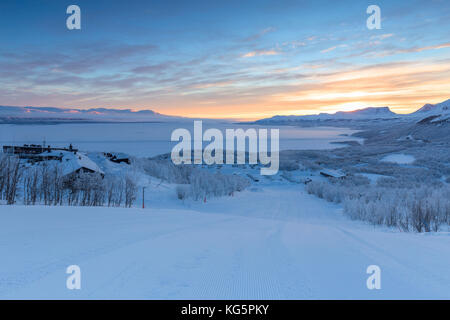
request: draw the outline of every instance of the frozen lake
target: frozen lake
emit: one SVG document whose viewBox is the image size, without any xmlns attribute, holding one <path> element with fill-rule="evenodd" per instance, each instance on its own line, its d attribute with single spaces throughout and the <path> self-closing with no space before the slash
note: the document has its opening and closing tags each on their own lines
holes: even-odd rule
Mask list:
<svg viewBox="0 0 450 320">
<path fill-rule="evenodd" d="M 170 152 L 172 148 L 177 142 L 170 142 L 171 132 L 178 128 L 184 128 L 189 130 L 193 137 L 193 121 L 184 122 L 144 123 L 80 123 L 45 125 L 41 124 L 23 125 L 6 124 L 0 125 L 0 145 L 42 144 L 45 139 L 46 145 L 59 146 L 65 146 L 71 144 L 83 151 L 122 152 L 138 156 L 152 156 Z M 340 147 L 332 142 L 359 140 L 349 136 L 356 131 L 344 128 L 324 127 L 303 128 L 290 126 L 265 126 L 230 123 L 222 121 L 203 121 L 203 131 L 209 128 L 216 128 L 222 131 L 225 137 L 225 129 L 272 128 L 280 128 L 280 150 L 330 149 Z M 204 142 L 205 147 L 209 142 Z"/>
</svg>

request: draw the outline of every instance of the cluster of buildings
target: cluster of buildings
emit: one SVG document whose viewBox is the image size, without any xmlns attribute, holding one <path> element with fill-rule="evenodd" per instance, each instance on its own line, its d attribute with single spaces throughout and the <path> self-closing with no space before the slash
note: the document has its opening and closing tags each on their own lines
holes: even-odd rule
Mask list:
<svg viewBox="0 0 450 320">
<path fill-rule="evenodd" d="M 15 155 L 21 159 L 27 160 L 27 162 L 32 164 L 40 162 L 53 160 L 61 162 L 62 174 L 65 175 L 69 175 L 81 173 L 98 173 L 104 176 L 104 173 L 95 162 L 90 159 L 86 154 L 80 152 L 71 145 L 66 148 L 54 148 L 50 146 L 36 145 L 33 144 L 29 145 L 26 144 L 22 146 L 3 146 L 3 154 Z"/>
<path fill-rule="evenodd" d="M 6 154 L 15 155 L 22 159 L 26 159 L 37 162 L 38 161 L 57 160 L 61 161 L 63 156 L 62 151 L 67 152 L 72 152 L 76 154 L 79 150 L 72 148 L 74 147 L 70 144 L 68 148 L 52 148 L 50 145 L 46 147 L 42 145 L 29 144 L 25 144 L 22 146 L 3 146 L 3 153 Z"/>
</svg>

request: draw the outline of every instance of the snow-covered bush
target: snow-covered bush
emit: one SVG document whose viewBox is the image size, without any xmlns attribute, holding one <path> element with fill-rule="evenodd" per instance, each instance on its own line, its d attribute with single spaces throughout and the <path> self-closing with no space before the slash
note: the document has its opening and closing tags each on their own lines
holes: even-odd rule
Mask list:
<svg viewBox="0 0 450 320">
<path fill-rule="evenodd" d="M 5 156 L 2 155 L 0 159 L 0 193 L 2 199 L 6 200 L 7 204 L 14 204 L 16 199 L 18 189 L 18 185 L 23 172 L 20 165 L 20 161 L 17 157 Z"/>
<path fill-rule="evenodd" d="M 114 207 L 120 207 L 123 201 L 124 197 L 124 190 L 125 188 L 123 179 L 118 178 L 113 176 L 106 176 L 105 179 L 105 183 L 106 189 L 105 187 L 106 195 L 106 205 L 109 207 L 113 206 Z"/>
<path fill-rule="evenodd" d="M 313 194 L 330 202 L 340 203 L 349 195 L 347 190 L 355 188 L 359 190 L 364 190 L 371 183 L 366 177 L 360 176 L 348 176 L 345 180 L 331 178 L 330 182 L 322 181 L 313 181 L 307 184 L 306 189 L 308 193 Z"/>
<path fill-rule="evenodd" d="M 227 175 L 211 172 L 192 165 L 174 165 L 169 159 L 140 159 L 139 164 L 147 174 L 168 182 L 187 185 L 187 187 L 178 187 L 176 190 L 177 198 L 184 199 L 189 197 L 197 200 L 212 196 L 217 197 L 230 195 L 234 192 L 238 192 L 244 190 L 250 183 L 249 179 L 236 175 Z"/>
<path fill-rule="evenodd" d="M 284 171 L 292 171 L 297 170 L 300 168 L 298 162 L 293 160 L 290 160 L 280 159 L 279 168 L 279 170 Z"/>
<path fill-rule="evenodd" d="M 13 204 L 21 199 L 25 205 L 35 205 L 39 204 L 48 205 L 95 206 L 119 206 L 123 205 L 130 207 L 136 199 L 137 190 L 136 177 L 131 175 L 131 171 L 122 176 L 104 176 L 100 174 L 81 171 L 68 175 L 63 175 L 61 163 L 57 161 L 46 161 L 31 165 L 21 162 L 19 158 L 8 155 L 0 154 L 0 198 L 6 200 L 6 204 Z"/>
<path fill-rule="evenodd" d="M 236 191 L 243 191 L 250 183 L 248 179 L 235 175 L 225 175 L 196 167 L 184 165 L 176 166 L 166 159 L 157 160 L 151 159 L 134 159 L 129 167 L 117 173 L 103 174 L 88 172 L 81 170 L 68 175 L 63 175 L 62 166 L 59 161 L 45 161 L 32 164 L 21 161 L 16 157 L 0 154 L 0 198 L 6 200 L 6 204 L 14 204 L 17 199 L 21 199 L 25 205 L 35 205 L 39 204 L 50 205 L 93 206 L 120 206 L 131 207 L 136 199 L 141 171 L 171 183 L 177 183 L 185 186 L 177 188 L 177 195 L 178 199 L 192 198 L 197 200 L 206 197 L 217 197 L 231 194 Z"/>
<path fill-rule="evenodd" d="M 352 219 L 367 221 L 372 224 L 396 227 L 404 231 L 428 232 L 433 231 L 438 231 L 442 224 L 450 225 L 450 187 L 440 185 L 438 188 L 435 184 L 431 186 L 417 186 L 413 184 L 407 187 L 398 181 L 385 180 L 375 186 L 371 186 L 365 181 L 356 177 L 343 180 L 313 181 L 306 186 L 308 193 L 313 194 L 330 202 L 343 203 L 345 213 Z"/>
<path fill-rule="evenodd" d="M 190 182 L 189 178 L 192 174 L 195 169 L 192 165 L 176 165 L 166 159 L 136 159 L 136 165 L 140 167 L 149 175 L 170 183 L 185 184 Z"/>
<path fill-rule="evenodd" d="M 125 177 L 125 206 L 127 207 L 131 207 L 133 203 L 136 199 L 137 189 L 136 178 L 129 174 L 128 173 Z"/>
<path fill-rule="evenodd" d="M 187 198 L 189 196 L 190 192 L 190 186 L 188 185 L 179 185 L 176 187 L 176 191 L 177 197 L 179 200 L 183 200 Z"/>
<path fill-rule="evenodd" d="M 232 195 L 232 193 L 236 191 L 238 192 L 243 190 L 251 184 L 248 179 L 235 175 L 225 175 L 218 173 L 213 174 L 207 171 L 197 170 L 190 178 L 190 195 L 196 200 L 211 196 L 215 197 Z"/>
</svg>

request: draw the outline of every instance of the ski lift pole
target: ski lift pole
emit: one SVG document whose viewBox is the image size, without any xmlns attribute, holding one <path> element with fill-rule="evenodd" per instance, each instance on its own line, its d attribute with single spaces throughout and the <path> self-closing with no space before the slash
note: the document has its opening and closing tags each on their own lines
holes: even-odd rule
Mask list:
<svg viewBox="0 0 450 320">
<path fill-rule="evenodd" d="M 142 209 L 145 209 L 145 187 L 143 187 L 142 190 Z"/>
</svg>

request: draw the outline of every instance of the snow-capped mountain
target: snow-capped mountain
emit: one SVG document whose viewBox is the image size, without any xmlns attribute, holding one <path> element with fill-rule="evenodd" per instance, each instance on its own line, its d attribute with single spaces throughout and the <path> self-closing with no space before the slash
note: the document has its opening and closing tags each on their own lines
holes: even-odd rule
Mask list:
<svg viewBox="0 0 450 320">
<path fill-rule="evenodd" d="M 437 104 L 427 104 L 415 112 L 412 115 L 424 117 L 422 122 L 439 122 L 446 121 L 450 120 L 450 99 L 445 101 Z"/>
<path fill-rule="evenodd" d="M 0 120 L 20 119 L 41 120 L 61 120 L 110 121 L 162 121 L 178 118 L 161 114 L 151 110 L 142 110 L 120 109 L 99 108 L 83 109 L 67 108 L 45 107 L 33 107 L 29 106 L 25 107 L 5 106 L 0 106 Z"/>
<path fill-rule="evenodd" d="M 333 119 L 331 118 L 338 119 L 389 119 L 396 118 L 400 116 L 390 110 L 389 107 L 369 107 L 367 108 L 361 109 L 353 111 L 345 112 L 337 112 L 334 114 L 319 114 L 318 118 L 327 119 Z"/>
<path fill-rule="evenodd" d="M 450 99 L 449 99 L 445 101 L 437 104 L 426 104 L 421 108 L 412 114 L 422 114 L 420 115 L 427 114 L 429 115 L 434 114 L 442 114 L 449 113 L 450 111 Z"/>
<path fill-rule="evenodd" d="M 419 121 L 433 116 L 434 121 L 438 121 L 450 119 L 450 99 L 437 104 L 426 104 L 415 112 L 408 114 L 398 114 L 391 111 L 389 107 L 370 107 L 347 112 L 340 111 L 332 114 L 328 113 L 322 113 L 315 115 L 293 116 L 295 115 L 283 116 L 279 115 L 269 118 L 259 120 L 255 122 L 260 124 L 279 123 L 287 123 L 303 121 L 339 121 L 343 120 L 348 121 L 362 121 L 385 120 L 394 120 Z"/>
<path fill-rule="evenodd" d="M 435 105 L 427 103 L 426 105 L 425 103 L 425 105 L 415 112 L 412 114 L 420 114 L 427 113 L 431 111 L 435 108 Z"/>
<path fill-rule="evenodd" d="M 369 108 L 360 109 L 353 111 L 340 111 L 332 114 L 328 113 L 321 113 L 317 115 L 293 116 L 275 116 L 271 118 L 259 120 L 256 123 L 283 122 L 308 121 L 316 121 L 339 120 L 367 120 L 390 119 L 396 119 L 402 116 L 391 111 L 389 107 L 367 107 Z"/>
</svg>

